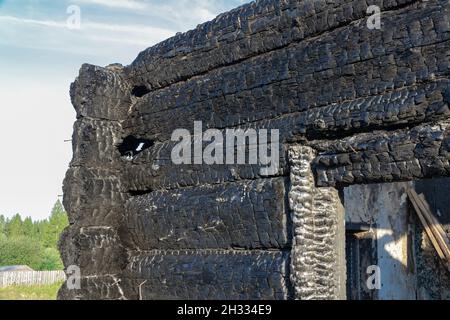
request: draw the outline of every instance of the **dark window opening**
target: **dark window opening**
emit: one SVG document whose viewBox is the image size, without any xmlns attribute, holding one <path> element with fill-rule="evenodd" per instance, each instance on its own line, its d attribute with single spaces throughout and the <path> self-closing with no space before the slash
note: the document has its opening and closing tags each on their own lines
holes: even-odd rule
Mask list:
<svg viewBox="0 0 450 320">
<path fill-rule="evenodd" d="M 346 284 L 347 298 L 349 300 L 375 300 L 376 292 L 368 289 L 366 285 L 367 276 L 366 271 L 369 266 L 377 264 L 376 251 L 376 243 L 373 235 L 369 230 L 368 226 L 356 224 L 347 224 L 346 229 L 346 258 L 347 280 Z"/>
<path fill-rule="evenodd" d="M 139 154 L 154 145 L 154 141 L 146 139 L 141 138 L 137 138 L 134 136 L 127 136 L 123 141 L 118 147 L 118 149 L 122 157 L 126 157 L 127 159 L 131 160 Z"/>
<path fill-rule="evenodd" d="M 141 97 L 142 97 L 149 93 L 150 91 L 146 86 L 142 85 L 140 86 L 135 86 L 132 91 L 132 95 L 140 98 Z"/>
</svg>

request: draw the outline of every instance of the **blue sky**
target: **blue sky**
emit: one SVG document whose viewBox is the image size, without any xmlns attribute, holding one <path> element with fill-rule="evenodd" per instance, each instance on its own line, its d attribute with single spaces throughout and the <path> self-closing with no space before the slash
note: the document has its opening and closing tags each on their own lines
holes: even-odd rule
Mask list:
<svg viewBox="0 0 450 320">
<path fill-rule="evenodd" d="M 73 124 L 75 116 L 68 94 L 70 84 L 75 78 L 82 63 L 90 63 L 103 66 L 116 62 L 126 65 L 132 62 L 139 52 L 179 32 L 183 32 L 193 28 L 200 23 L 210 20 L 219 14 L 250 1 L 243 0 L 51 0 L 0 0 L 0 147 L 0 214 L 10 216 L 16 213 L 36 219 L 46 218 L 58 196 L 62 194 L 61 185 L 71 157 L 71 144 L 63 141 L 71 138 Z M 74 11 L 68 11 L 71 5 L 80 9 L 80 29 L 75 29 L 67 27 L 67 20 L 73 17 Z"/>
</svg>

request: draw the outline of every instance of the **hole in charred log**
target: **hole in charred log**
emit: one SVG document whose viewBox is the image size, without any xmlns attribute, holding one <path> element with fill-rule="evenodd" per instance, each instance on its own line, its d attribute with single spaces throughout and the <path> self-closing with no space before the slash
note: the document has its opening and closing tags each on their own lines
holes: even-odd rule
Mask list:
<svg viewBox="0 0 450 320">
<path fill-rule="evenodd" d="M 132 160 L 135 156 L 154 145 L 154 141 L 146 139 L 141 138 L 137 138 L 134 136 L 127 136 L 123 141 L 118 147 L 118 149 L 122 157 L 126 157 L 127 159 Z"/>
<path fill-rule="evenodd" d="M 132 95 L 139 98 L 144 96 L 150 92 L 150 91 L 146 86 L 142 85 L 140 86 L 135 86 L 132 91 Z"/>
<path fill-rule="evenodd" d="M 130 190 L 129 193 L 132 197 L 143 196 L 151 193 L 155 190 L 151 189 L 147 189 L 149 190 Z"/>
</svg>

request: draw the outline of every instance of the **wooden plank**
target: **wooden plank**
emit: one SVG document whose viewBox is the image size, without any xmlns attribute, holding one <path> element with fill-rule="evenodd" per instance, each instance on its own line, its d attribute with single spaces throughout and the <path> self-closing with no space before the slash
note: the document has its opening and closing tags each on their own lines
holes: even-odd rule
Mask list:
<svg viewBox="0 0 450 320">
<path fill-rule="evenodd" d="M 430 230 L 433 235 L 436 242 L 437 243 L 433 243 L 437 251 L 436 244 L 438 245 L 444 257 L 444 261 L 450 262 L 450 250 L 448 244 L 448 239 L 446 234 L 443 230 L 439 223 L 432 213 L 428 204 L 425 200 L 420 198 L 414 190 L 409 190 L 409 194 L 416 204 L 417 207 L 421 214 L 424 218 Z"/>
<path fill-rule="evenodd" d="M 437 252 L 440 259 L 445 260 L 445 256 L 436 239 L 424 216 L 423 216 L 421 211 L 413 194 L 409 188 L 407 192 L 415 211 L 424 228 L 424 229 L 433 245 L 433 246 Z"/>
<path fill-rule="evenodd" d="M 440 235 L 443 239 L 447 246 L 447 248 L 450 248 L 450 239 L 449 239 L 447 234 L 440 223 L 434 215 L 429 204 L 426 199 L 424 194 L 421 194 L 417 196 L 421 202 L 426 210 L 426 214 L 427 212 L 426 219 L 428 216 L 429 222 L 431 225 L 435 226 Z"/>
<path fill-rule="evenodd" d="M 446 239 L 446 234 L 441 234 L 438 228 L 439 222 L 436 220 L 431 212 L 427 211 L 427 209 L 420 198 L 414 190 L 411 190 L 411 193 L 415 199 L 420 209 L 436 239 L 447 261 L 450 261 L 450 250 L 447 244 Z"/>
</svg>

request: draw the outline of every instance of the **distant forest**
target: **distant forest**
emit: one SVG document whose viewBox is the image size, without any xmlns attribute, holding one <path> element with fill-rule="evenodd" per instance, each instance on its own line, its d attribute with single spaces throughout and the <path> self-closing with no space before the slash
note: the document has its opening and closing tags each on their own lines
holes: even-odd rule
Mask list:
<svg viewBox="0 0 450 320">
<path fill-rule="evenodd" d="M 55 204 L 48 219 L 39 221 L 34 221 L 29 217 L 24 219 L 18 214 L 8 219 L 0 214 L 0 266 L 21 265 L 26 265 L 38 271 L 49 270 L 59 270 L 64 268 L 57 248 L 57 244 L 61 233 L 68 224 L 68 217 L 59 199 Z"/>
</svg>

